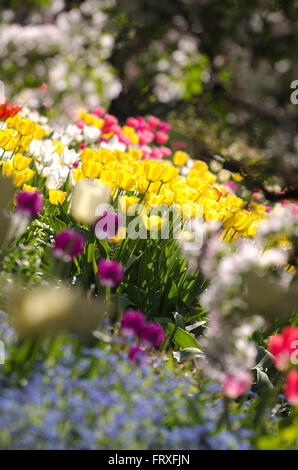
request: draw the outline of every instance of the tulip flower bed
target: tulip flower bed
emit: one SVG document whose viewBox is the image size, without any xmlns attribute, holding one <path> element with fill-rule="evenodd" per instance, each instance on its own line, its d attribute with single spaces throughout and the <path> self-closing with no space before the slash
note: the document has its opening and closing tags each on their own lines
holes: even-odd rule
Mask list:
<svg viewBox="0 0 298 470">
<path fill-rule="evenodd" d="M 1 200 L 0 205 L 1 306 L 0 337 L 2 347 L 0 448 L 67 449 L 204 449 L 297 448 L 298 358 L 297 276 L 298 218 L 297 203 L 290 201 L 274 206 L 254 201 L 253 194 L 241 185 L 242 175 L 235 173 L 229 180 L 204 161 L 194 160 L 185 152 L 172 150 L 170 125 L 154 117 L 130 117 L 123 123 L 100 107 L 94 110 L 81 109 L 75 122 L 59 127 L 37 112 L 5 102 L 0 107 Z"/>
</svg>

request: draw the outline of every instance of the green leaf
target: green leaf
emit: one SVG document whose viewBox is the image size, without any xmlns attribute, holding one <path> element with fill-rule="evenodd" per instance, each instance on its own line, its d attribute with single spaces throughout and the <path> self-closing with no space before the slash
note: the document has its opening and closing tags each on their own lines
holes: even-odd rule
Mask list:
<svg viewBox="0 0 298 470">
<path fill-rule="evenodd" d="M 168 294 L 168 298 L 169 300 L 176 296 L 177 294 L 177 289 L 176 285 L 173 280 L 172 282 L 169 293 Z"/>
<path fill-rule="evenodd" d="M 98 240 L 98 244 L 102 247 L 104 251 L 107 256 L 109 255 L 111 250 L 109 245 L 107 241 L 103 240 Z"/>
<path fill-rule="evenodd" d="M 199 345 L 195 337 L 190 333 L 183 329 L 179 327 L 176 327 L 176 330 L 173 336 L 173 340 L 179 347 L 184 348 L 197 348 L 200 346 Z M 173 324 L 169 323 L 166 329 L 167 333 L 171 333 L 173 325 Z"/>
</svg>

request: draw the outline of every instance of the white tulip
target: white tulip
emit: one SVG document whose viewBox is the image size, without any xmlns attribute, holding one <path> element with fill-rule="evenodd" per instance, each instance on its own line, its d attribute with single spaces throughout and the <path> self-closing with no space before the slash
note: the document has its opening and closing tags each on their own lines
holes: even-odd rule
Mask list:
<svg viewBox="0 0 298 470">
<path fill-rule="evenodd" d="M 108 186 L 94 179 L 84 179 L 77 183 L 72 191 L 71 202 L 71 213 L 75 219 L 84 224 L 90 224 L 94 223 L 97 217 L 99 206 L 105 204 L 109 201 L 110 194 L 110 190 Z"/>
</svg>

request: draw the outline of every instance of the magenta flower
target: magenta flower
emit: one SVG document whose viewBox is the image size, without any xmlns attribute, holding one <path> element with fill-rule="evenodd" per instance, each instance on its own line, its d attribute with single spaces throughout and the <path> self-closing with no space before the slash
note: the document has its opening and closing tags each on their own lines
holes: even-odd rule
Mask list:
<svg viewBox="0 0 298 470">
<path fill-rule="evenodd" d="M 37 192 L 28 192 L 24 191 L 16 194 L 16 210 L 25 214 L 27 217 L 32 218 L 36 216 L 42 209 L 43 205 L 42 197 L 40 193 L 36 191 Z"/>
<path fill-rule="evenodd" d="M 170 125 L 166 122 L 160 122 L 159 127 L 160 131 L 167 133 L 170 131 Z"/>
<path fill-rule="evenodd" d="M 129 354 L 129 358 L 131 361 L 136 363 L 140 365 L 146 363 L 148 356 L 148 354 L 144 350 L 137 346 L 131 348 Z"/>
<path fill-rule="evenodd" d="M 143 329 L 141 333 L 141 340 L 142 342 L 150 347 L 153 347 L 157 349 L 162 345 L 165 336 L 163 328 L 159 325 L 155 323 L 151 323 L 146 326 Z"/>
<path fill-rule="evenodd" d="M 103 259 L 98 263 L 98 274 L 101 284 L 107 287 L 115 287 L 122 281 L 124 273 L 122 266 L 116 261 L 110 261 Z"/>
<path fill-rule="evenodd" d="M 131 334 L 138 335 L 140 335 L 142 331 L 145 326 L 146 320 L 145 316 L 140 311 L 136 310 L 128 310 L 128 311 L 124 313 L 122 320 L 121 326 L 121 330 L 125 333 L 127 332 Z"/>
<path fill-rule="evenodd" d="M 61 258 L 65 261 L 68 262 L 72 261 L 72 259 L 82 253 L 84 249 L 84 245 L 85 241 L 84 237 L 72 229 L 67 229 L 57 234 L 55 238 L 55 245 L 53 249 L 53 253 L 56 257 Z"/>
<path fill-rule="evenodd" d="M 95 222 L 93 227 L 94 229 L 95 234 L 98 239 L 109 239 L 114 238 L 117 234 L 119 226 L 119 217 L 117 213 L 113 212 L 109 212 L 105 211 L 101 217 Z"/>
</svg>

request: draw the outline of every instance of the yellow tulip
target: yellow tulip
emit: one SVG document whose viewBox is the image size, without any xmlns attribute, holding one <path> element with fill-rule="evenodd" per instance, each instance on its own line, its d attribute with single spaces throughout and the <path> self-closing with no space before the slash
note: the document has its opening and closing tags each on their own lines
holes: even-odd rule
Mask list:
<svg viewBox="0 0 298 470">
<path fill-rule="evenodd" d="M 199 198 L 200 194 L 200 192 L 192 188 L 185 187 L 183 188 L 177 188 L 175 192 L 174 193 L 174 200 L 179 203 L 179 199 L 188 200 L 193 202 L 197 200 Z"/>
<path fill-rule="evenodd" d="M 209 171 L 205 172 L 202 176 L 202 178 L 208 183 L 212 185 L 214 182 L 215 184 L 216 179 L 216 175 L 215 175 Z"/>
<path fill-rule="evenodd" d="M 25 152 L 28 152 L 29 146 L 32 140 L 32 135 L 28 135 L 26 136 L 22 136 L 20 140 L 19 141 L 19 148 Z"/>
<path fill-rule="evenodd" d="M 106 139 L 110 139 L 114 134 L 113 132 L 108 132 L 110 133 L 106 133 L 102 134 L 102 137 Z"/>
<path fill-rule="evenodd" d="M 84 120 L 85 124 L 90 125 L 94 125 L 94 122 L 95 124 L 97 118 L 94 116 L 90 114 L 82 112 L 81 114 L 81 118 Z"/>
<path fill-rule="evenodd" d="M 207 190 L 205 194 L 206 197 L 210 199 L 213 199 L 217 201 L 221 198 L 222 194 L 220 190 L 215 187 L 209 187 L 211 188 Z"/>
<path fill-rule="evenodd" d="M 127 191 L 131 190 L 135 185 L 136 181 L 136 177 L 127 171 L 119 171 L 116 178 L 116 185 L 120 188 Z"/>
<path fill-rule="evenodd" d="M 185 219 L 191 218 L 196 216 L 197 214 L 198 216 L 198 210 L 200 213 L 200 209 L 198 205 L 194 203 L 187 200 L 183 200 L 181 199 L 179 203 L 179 205 L 181 209 L 181 216 Z"/>
<path fill-rule="evenodd" d="M 20 118 L 19 114 L 17 114 L 13 117 L 9 117 L 11 118 L 6 119 L 6 124 L 8 128 L 16 128 L 17 123 L 19 122 L 21 118 Z"/>
<path fill-rule="evenodd" d="M 113 161 L 111 161 L 107 163 L 104 164 L 104 169 L 107 170 L 114 170 L 119 168 L 119 164 L 117 160 Z"/>
<path fill-rule="evenodd" d="M 189 158 L 188 154 L 182 151 L 176 151 L 173 157 L 173 161 L 174 165 L 179 166 L 181 167 L 185 165 Z"/>
<path fill-rule="evenodd" d="M 114 152 L 115 156 L 117 159 L 117 160 L 121 162 L 127 160 L 132 157 L 130 155 L 124 152 L 119 150 L 115 150 Z"/>
<path fill-rule="evenodd" d="M 21 171 L 27 169 L 30 164 L 32 160 L 33 159 L 24 156 L 19 153 L 18 153 L 14 155 L 13 160 L 13 165 L 15 169 Z"/>
<path fill-rule="evenodd" d="M 49 190 L 49 200 L 51 204 L 56 205 L 63 204 L 66 198 L 67 194 L 68 193 L 58 190 Z"/>
<path fill-rule="evenodd" d="M 199 176 L 193 172 L 190 172 L 187 177 L 186 180 L 186 184 L 190 187 L 194 189 L 200 190 L 201 193 L 205 193 L 210 189 L 210 185 Z"/>
<path fill-rule="evenodd" d="M 99 161 L 99 156 L 97 151 L 86 147 L 87 148 L 84 148 L 80 155 L 81 162 L 83 163 L 90 160 L 93 161 Z"/>
<path fill-rule="evenodd" d="M 199 160 L 195 160 L 193 164 L 193 169 L 197 171 L 200 176 L 204 175 L 208 170 L 208 165 L 203 161 Z"/>
<path fill-rule="evenodd" d="M 243 175 L 242 177 L 240 173 L 233 173 L 232 176 L 233 180 L 237 182 L 241 182 L 243 179 Z"/>
<path fill-rule="evenodd" d="M 208 209 L 204 212 L 204 216 L 205 220 L 209 221 L 210 220 L 217 221 L 221 221 L 223 218 L 223 214 L 220 212 L 214 209 Z"/>
<path fill-rule="evenodd" d="M 228 196 L 226 198 L 226 206 L 229 207 L 240 208 L 244 207 L 247 203 L 248 202 L 244 201 L 233 194 L 228 194 Z"/>
<path fill-rule="evenodd" d="M 7 151 L 14 151 L 18 144 L 18 140 L 16 138 L 12 137 L 6 142 L 6 143 L 2 145 L 2 148 Z"/>
<path fill-rule="evenodd" d="M 21 118 L 16 127 L 17 131 L 23 136 L 25 135 L 34 134 L 35 129 L 36 125 L 35 123 L 25 118 Z"/>
<path fill-rule="evenodd" d="M 145 175 L 148 181 L 153 182 L 160 181 L 165 172 L 165 169 L 160 162 L 155 161 L 151 160 L 146 160 L 144 161 L 145 171 Z"/>
<path fill-rule="evenodd" d="M 102 169 L 102 164 L 91 160 L 86 160 L 82 165 L 82 171 L 85 177 L 94 178 L 96 178 L 100 176 Z"/>
<path fill-rule="evenodd" d="M 11 137 L 7 132 L 0 130 L 0 147 L 1 147 L 5 148 L 3 147 L 8 143 L 11 138 Z"/>
<path fill-rule="evenodd" d="M 169 205 L 170 205 L 173 203 L 174 199 L 174 194 L 172 190 L 168 187 L 164 185 L 163 185 L 160 190 L 160 194 L 163 196 L 164 204 Z"/>
<path fill-rule="evenodd" d="M 103 179 L 110 182 L 116 182 L 116 177 L 117 173 L 116 171 L 104 169 L 101 173 L 101 179 Z"/>
<path fill-rule="evenodd" d="M 139 158 L 141 158 L 143 154 L 141 150 L 134 148 L 133 148 L 128 151 L 128 153 L 134 158 L 132 159 L 139 160 L 141 159 Z"/>
<path fill-rule="evenodd" d="M 139 198 L 138 198 L 134 196 L 129 196 L 125 195 L 121 197 L 120 197 L 119 201 L 120 207 L 122 213 L 125 213 L 130 216 L 131 215 L 135 215 L 135 211 L 136 207 L 139 202 Z"/>
<path fill-rule="evenodd" d="M 37 140 L 39 140 L 43 138 L 44 136 L 45 138 L 46 133 L 45 129 L 44 129 L 39 126 L 37 124 L 33 134 L 33 138 Z"/>
<path fill-rule="evenodd" d="M 259 204 L 253 202 L 253 203 L 250 204 L 250 211 L 259 215 L 266 215 L 266 209 L 263 205 Z"/>
<path fill-rule="evenodd" d="M 139 142 L 139 138 L 137 134 L 135 133 L 134 129 L 128 126 L 123 126 L 122 130 L 124 135 L 128 136 L 131 140 L 132 144 L 137 144 Z"/>
<path fill-rule="evenodd" d="M 130 161 L 126 163 L 128 163 L 129 169 L 131 172 L 137 176 L 141 176 L 144 175 L 144 170 L 145 172 L 144 164 L 143 166 L 142 162 L 136 161 Z"/>
<path fill-rule="evenodd" d="M 104 124 L 104 120 L 99 118 L 97 118 L 95 117 L 92 121 L 92 125 L 100 129 L 102 129 L 102 128 Z"/>
<path fill-rule="evenodd" d="M 8 160 L 4 162 L 2 166 L 2 171 L 3 175 L 7 177 L 11 177 L 15 171 L 14 167 L 11 161 L 9 160 Z"/>
<path fill-rule="evenodd" d="M 146 198 L 147 204 L 151 207 L 158 207 L 160 206 L 164 203 L 164 199 L 163 195 L 159 194 L 160 195 L 149 193 L 148 193 Z"/>
<path fill-rule="evenodd" d="M 55 151 L 57 154 L 61 155 L 62 151 L 64 147 L 64 146 L 61 142 L 57 140 L 53 140 L 52 144 L 57 147 Z"/>
<path fill-rule="evenodd" d="M 226 186 L 215 184 L 214 187 L 215 188 L 219 190 L 221 194 L 221 198 L 223 196 L 226 196 L 228 191 Z"/>
<path fill-rule="evenodd" d="M 166 223 L 166 219 L 159 216 L 160 215 L 155 215 L 147 216 L 145 213 L 142 217 L 143 223 L 147 230 L 152 231 L 157 231 L 161 229 L 164 225 Z"/>
<path fill-rule="evenodd" d="M 254 237 L 256 233 L 258 225 L 256 221 L 252 222 L 249 226 L 247 230 L 247 236 L 250 237 Z"/>
<path fill-rule="evenodd" d="M 30 192 L 34 192 L 38 191 L 38 188 L 36 187 L 31 186 L 25 183 L 22 188 L 23 191 Z"/>
<path fill-rule="evenodd" d="M 84 174 L 81 168 L 77 168 L 74 172 L 73 170 L 73 177 L 76 183 L 77 182 L 81 180 L 84 179 Z"/>
<path fill-rule="evenodd" d="M 31 180 L 35 174 L 35 171 L 31 169 L 27 168 L 23 171 L 23 172 L 25 176 L 25 183 Z"/>
<path fill-rule="evenodd" d="M 145 177 L 146 176 L 140 176 L 138 179 L 137 184 L 138 192 L 141 194 L 143 194 L 150 189 L 152 185 Z M 159 188 L 160 184 L 159 182 L 158 182 L 153 184 L 157 185 Z M 157 188 L 155 192 L 157 192 L 158 188 Z"/>
<path fill-rule="evenodd" d="M 163 166 L 165 169 L 165 171 L 160 179 L 163 183 L 167 183 L 171 181 L 178 175 L 179 171 L 178 169 L 177 169 L 173 166 L 169 164 L 163 164 Z"/>
<path fill-rule="evenodd" d="M 99 149 L 98 151 L 98 155 L 99 161 L 103 163 L 105 165 L 110 162 L 114 162 L 116 161 L 116 157 L 112 151 L 105 149 Z"/>
<path fill-rule="evenodd" d="M 29 169 L 27 169 L 23 171 L 14 171 L 13 176 L 13 182 L 14 186 L 19 187 L 23 186 L 23 184 L 31 180 L 34 175 L 34 171 Z"/>
</svg>

